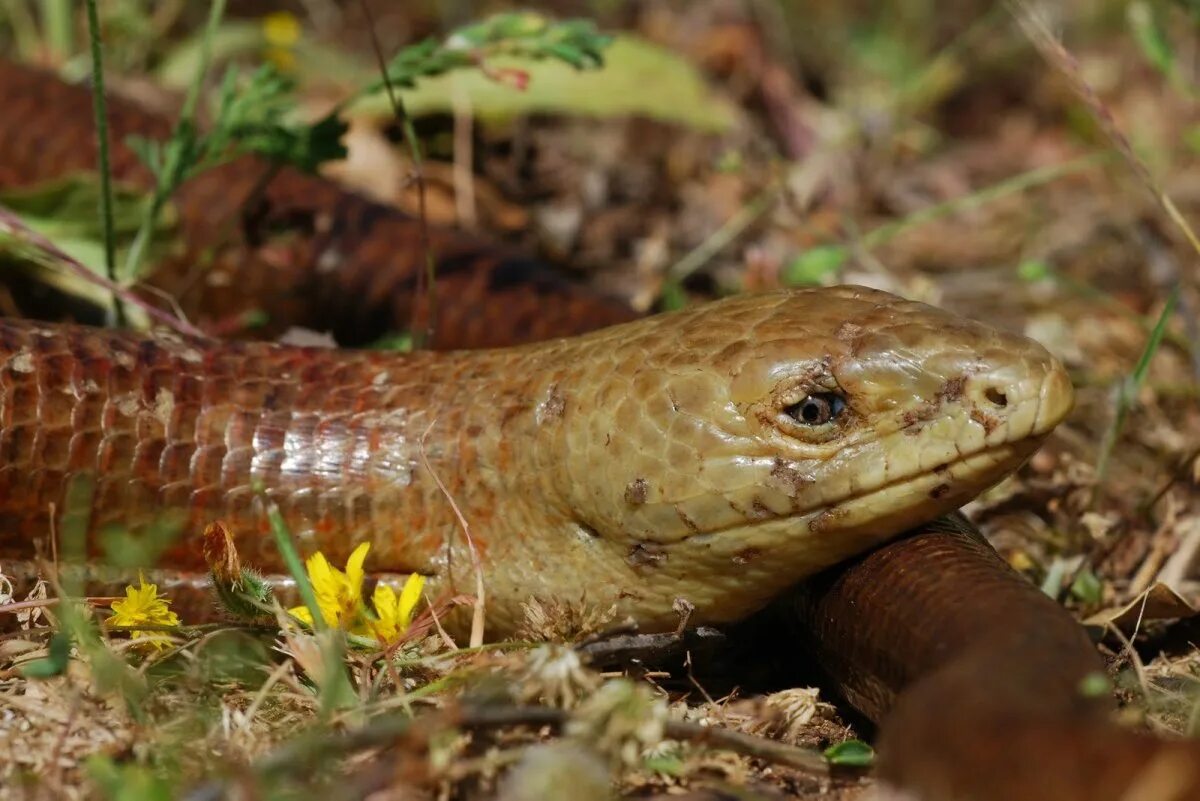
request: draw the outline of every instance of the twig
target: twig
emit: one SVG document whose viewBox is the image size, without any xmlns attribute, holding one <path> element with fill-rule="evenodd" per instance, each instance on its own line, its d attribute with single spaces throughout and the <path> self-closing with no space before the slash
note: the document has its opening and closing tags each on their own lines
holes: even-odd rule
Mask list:
<svg viewBox="0 0 1200 801">
<path fill-rule="evenodd" d="M 68 715 L 61 728 L 56 738 L 51 756 L 48 764 L 55 768 L 49 785 L 57 792 L 66 794 L 63 779 L 66 767 L 60 759 L 67 738 L 78 717 L 81 701 L 79 693 L 68 678 L 68 687 L 71 699 Z"/>
<path fill-rule="evenodd" d="M 1113 158 L 1110 152 L 1096 152 L 1063 163 L 1037 167 L 1007 178 L 973 193 L 947 200 L 922 209 L 902 219 L 881 225 L 864 234 L 858 244 L 866 250 L 874 250 L 904 231 L 955 212 L 976 209 L 1012 194 L 1017 194 L 1029 189 L 1046 184 L 1067 176 L 1086 171 Z"/>
<path fill-rule="evenodd" d="M 451 88 L 451 97 L 454 116 L 454 156 L 452 177 L 453 181 L 457 217 L 460 225 L 468 229 L 475 229 L 478 224 L 474 186 L 473 164 L 474 160 L 472 133 L 474 117 L 470 99 L 465 90 L 461 81 L 453 80 Z"/>
<path fill-rule="evenodd" d="M 1072 90 L 1088 109 L 1104 134 L 1166 215 L 1182 233 L 1196 253 L 1200 255 L 1200 240 L 1171 198 L 1151 173 L 1144 161 L 1140 158 L 1108 109 L 1084 77 L 1077 61 L 1049 29 L 1045 22 L 1025 0 L 1005 0 L 1010 13 L 1037 50 L 1066 79 Z M 1179 298 L 1180 291 L 1177 283 L 1168 297 L 1158 321 L 1132 374 L 1119 386 L 1113 423 L 1108 430 L 1102 443 L 1096 467 L 1097 481 L 1090 499 L 1094 505 L 1113 449 L 1123 427 L 1128 411 L 1145 379 L 1149 364 L 1162 341 L 1167 323 Z"/>
<path fill-rule="evenodd" d="M 430 474 L 450 505 L 463 531 L 471 555 L 476 581 L 476 595 L 469 644 L 473 649 L 483 644 L 484 629 L 485 591 L 480 560 L 473 540 L 471 536 L 469 524 L 463 515 L 456 502 L 445 486 L 440 477 L 430 464 L 425 448 L 425 440 L 437 420 L 432 420 L 417 443 L 423 467 Z"/>
<path fill-rule="evenodd" d="M 57 606 L 61 602 L 61 598 L 44 598 L 0 605 L 0 614 L 14 613 L 29 609 Z M 83 601 L 91 605 L 109 604 L 123 599 L 120 597 L 95 596 L 82 598 Z"/>
</svg>

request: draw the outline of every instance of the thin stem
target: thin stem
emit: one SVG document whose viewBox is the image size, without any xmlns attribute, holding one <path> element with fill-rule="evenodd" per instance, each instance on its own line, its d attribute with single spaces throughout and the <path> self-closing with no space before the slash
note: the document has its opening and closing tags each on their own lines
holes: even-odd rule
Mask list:
<svg viewBox="0 0 1200 801">
<path fill-rule="evenodd" d="M 116 282 L 115 228 L 114 220 L 109 142 L 101 34 L 96 0 L 87 0 L 86 4 L 94 86 L 92 93 L 101 187 L 100 210 L 104 235 L 104 254 L 106 275 L 111 282 Z M 112 312 L 117 325 L 124 326 L 126 319 L 124 307 L 119 297 L 114 295 L 112 299 Z"/>
<path fill-rule="evenodd" d="M 68 0 L 47 0 L 43 4 L 43 11 L 46 39 L 55 56 L 61 59 L 70 58 L 73 44 L 72 25 L 72 3 Z M 89 0 L 88 5 L 89 28 L 94 40 L 97 36 L 98 26 L 94 24 L 95 5 L 94 0 Z"/>
<path fill-rule="evenodd" d="M 1096 466 L 1096 483 L 1093 489 L 1093 503 L 1096 499 L 1098 489 L 1105 479 L 1110 458 L 1123 429 L 1130 409 L 1136 404 L 1138 394 L 1145 382 L 1150 365 L 1162 342 L 1167 325 L 1179 300 L 1180 288 L 1177 284 L 1169 294 L 1157 321 L 1148 338 L 1142 353 L 1132 373 L 1118 385 L 1115 410 L 1113 419 L 1103 438 Z"/>
<path fill-rule="evenodd" d="M 299 595 L 312 616 L 314 630 L 320 631 L 327 627 L 313 588 L 278 506 L 273 502 L 267 502 L 267 512 L 271 530 L 277 546 L 283 558 L 285 566 L 295 582 Z"/>
<path fill-rule="evenodd" d="M 166 163 L 159 175 L 157 184 L 127 255 L 124 266 L 124 276 L 131 279 L 137 276 L 158 219 L 168 199 L 178 186 L 188 165 L 183 162 L 184 155 L 180 147 L 168 147 L 165 151 Z M 193 126 L 200 93 L 211 57 L 211 44 L 224 12 L 225 0 L 212 0 L 201 46 L 197 71 L 189 87 L 172 136 L 176 136 L 186 126 Z"/>
<path fill-rule="evenodd" d="M 395 116 L 400 121 L 413 164 L 413 170 L 418 196 L 418 215 L 420 246 L 425 262 L 425 271 L 418 274 L 416 295 L 418 300 L 427 292 L 427 312 L 423 327 L 420 320 L 420 303 L 413 303 L 413 317 L 410 325 L 413 349 L 420 349 L 428 344 L 432 339 L 435 328 L 436 308 L 436 261 L 431 247 L 426 200 L 426 185 L 423 166 L 423 156 L 411 117 L 407 112 L 402 98 L 396 91 L 377 37 L 375 22 L 367 0 L 359 0 L 367 20 L 373 47 L 386 91 Z"/>
<path fill-rule="evenodd" d="M 882 245 L 904 231 L 949 214 L 981 207 L 1006 196 L 1049 183 L 1066 176 L 1085 171 L 1114 157 L 1112 152 L 1097 152 L 1062 163 L 1035 168 L 1008 178 L 974 193 L 950 199 L 925 208 L 897 221 L 882 225 L 864 235 L 859 243 L 863 249 L 872 250 Z"/>
<path fill-rule="evenodd" d="M 773 184 L 763 191 L 706 239 L 685 255 L 668 270 L 669 279 L 678 283 L 703 266 L 719 253 L 768 210 L 780 191 L 779 185 Z"/>
</svg>

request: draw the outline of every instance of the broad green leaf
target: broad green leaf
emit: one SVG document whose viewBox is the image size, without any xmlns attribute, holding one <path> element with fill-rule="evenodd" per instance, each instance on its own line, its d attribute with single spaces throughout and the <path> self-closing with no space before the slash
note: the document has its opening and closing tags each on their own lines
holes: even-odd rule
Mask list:
<svg viewBox="0 0 1200 801">
<path fill-rule="evenodd" d="M 681 56 L 632 36 L 619 35 L 604 53 L 604 69 L 583 73 L 563 62 L 498 57 L 487 62 L 492 70 L 519 69 L 528 74 L 528 84 L 524 92 L 494 80 L 475 70 L 457 72 L 423 80 L 415 87 L 400 91 L 407 111 L 414 116 L 453 112 L 456 102 L 466 102 L 477 117 L 487 120 L 503 120 L 535 113 L 553 113 L 603 117 L 638 116 L 683 124 L 701 130 L 724 131 L 736 122 L 736 110 L 731 104 L 712 93 L 698 72 Z M 390 117 L 393 112 L 385 97 L 369 97 L 352 106 L 353 111 L 370 116 Z"/>
</svg>

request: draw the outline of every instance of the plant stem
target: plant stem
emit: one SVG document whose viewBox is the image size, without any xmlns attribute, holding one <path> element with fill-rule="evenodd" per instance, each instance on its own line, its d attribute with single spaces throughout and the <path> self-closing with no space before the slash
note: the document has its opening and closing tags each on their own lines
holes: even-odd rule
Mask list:
<svg viewBox="0 0 1200 801">
<path fill-rule="evenodd" d="M 906 230 L 956 212 L 978 208 L 1009 195 L 1016 194 L 1032 188 L 1052 182 L 1066 176 L 1086 171 L 1113 158 L 1114 154 L 1105 150 L 1076 158 L 1063 163 L 1038 167 L 1010 177 L 976 192 L 937 203 L 896 221 L 879 226 L 863 236 L 858 244 L 865 250 L 872 250 L 884 244 Z"/>
<path fill-rule="evenodd" d="M 46 40 L 55 56 L 64 60 L 70 57 L 73 43 L 72 26 L 72 3 L 68 0 L 47 0 L 43 4 L 43 13 L 46 36 Z M 88 0 L 89 29 L 93 40 L 98 37 L 98 27 L 92 18 L 96 13 L 94 0 Z"/>
<path fill-rule="evenodd" d="M 1169 294 L 1157 321 L 1149 336 L 1145 347 L 1132 373 L 1118 385 L 1114 418 L 1103 439 L 1096 467 L 1096 483 L 1093 493 L 1094 502 L 1098 488 L 1104 481 L 1112 452 L 1123 429 L 1130 409 L 1136 404 L 1138 394 L 1145 382 L 1150 365 L 1163 340 L 1167 324 L 1172 315 L 1180 297 L 1180 288 L 1177 284 Z"/>
<path fill-rule="evenodd" d="M 101 186 L 100 210 L 104 235 L 104 254 L 106 275 L 110 281 L 116 282 L 115 229 L 114 222 L 110 158 L 101 33 L 96 0 L 87 0 L 86 4 L 94 86 L 92 92 Z M 125 325 L 126 317 L 124 307 L 119 297 L 114 294 L 112 310 L 115 323 L 120 326 Z"/>
<path fill-rule="evenodd" d="M 289 531 L 278 507 L 274 502 L 267 502 L 267 512 L 272 533 L 289 573 L 296 583 L 297 591 L 312 617 L 314 630 L 320 631 L 327 627 L 306 571 L 293 542 Z"/>
<path fill-rule="evenodd" d="M 418 301 L 427 292 L 427 311 L 423 326 L 420 319 L 420 303 L 414 303 L 411 325 L 412 349 L 419 350 L 432 339 L 436 315 L 436 263 L 430 241 L 426 200 L 426 186 L 423 167 L 423 156 L 412 120 L 404 105 L 403 98 L 396 92 L 376 34 L 375 22 L 367 0 L 360 0 L 360 4 L 366 17 L 383 82 L 395 116 L 401 123 L 404 136 L 410 151 L 418 196 L 418 214 L 420 245 L 425 261 L 425 272 L 418 273 L 417 294 Z"/>
<path fill-rule="evenodd" d="M 183 161 L 184 155 L 180 147 L 168 147 L 165 151 L 166 162 L 126 258 L 123 273 L 125 279 L 132 279 L 138 276 L 142 261 L 159 217 L 169 197 L 176 189 L 187 166 Z M 197 71 L 189 87 L 172 136 L 177 136 L 181 130 L 195 126 L 195 116 L 200 94 L 211 56 L 212 42 L 224 12 L 225 0 L 212 0 L 201 45 Z"/>
</svg>

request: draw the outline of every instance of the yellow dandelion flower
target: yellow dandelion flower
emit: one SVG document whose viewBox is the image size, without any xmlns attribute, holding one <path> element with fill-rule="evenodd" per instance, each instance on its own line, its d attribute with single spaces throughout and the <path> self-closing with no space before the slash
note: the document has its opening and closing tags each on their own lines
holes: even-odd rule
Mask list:
<svg viewBox="0 0 1200 801">
<path fill-rule="evenodd" d="M 301 25 L 295 15 L 285 11 L 268 14 L 262 18 L 262 27 L 263 37 L 266 43 L 265 57 L 284 73 L 295 69 L 295 47 L 301 38 Z"/>
<path fill-rule="evenodd" d="M 300 40 L 301 30 L 301 24 L 295 15 L 286 11 L 280 11 L 267 14 L 262 18 L 263 34 L 266 41 L 274 46 L 289 47 L 294 45 Z"/>
<path fill-rule="evenodd" d="M 370 622 L 375 638 L 385 645 L 395 642 L 405 634 L 410 626 L 425 583 L 425 576 L 414 573 L 407 578 L 401 591 L 398 595 L 390 585 L 381 582 L 376 587 L 372 597 L 372 602 L 377 619 Z"/>
<path fill-rule="evenodd" d="M 158 597 L 158 588 L 156 584 L 147 584 L 143 575 L 139 574 L 139 587 L 127 586 L 125 599 L 112 602 L 111 607 L 113 614 L 104 621 L 111 626 L 130 627 L 140 625 L 156 625 L 177 626 L 180 622 L 178 615 L 169 609 L 169 600 Z M 166 648 L 171 642 L 162 632 L 139 630 L 132 630 L 131 637 L 135 639 L 145 639 L 147 644 L 157 648 Z"/>
<path fill-rule="evenodd" d="M 351 630 L 358 624 L 364 611 L 362 592 L 364 577 L 363 566 L 370 543 L 362 543 L 352 552 L 347 561 L 345 573 L 332 565 L 320 551 L 312 555 L 306 562 L 306 570 L 324 622 L 330 626 Z M 314 622 L 309 609 L 303 605 L 289 610 L 291 614 L 311 626 Z"/>
</svg>

